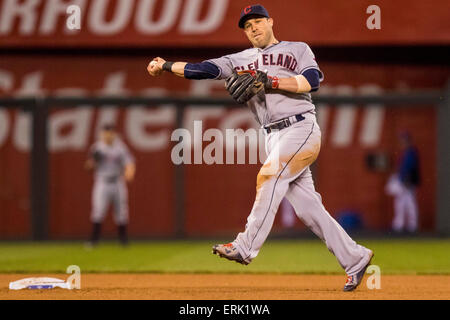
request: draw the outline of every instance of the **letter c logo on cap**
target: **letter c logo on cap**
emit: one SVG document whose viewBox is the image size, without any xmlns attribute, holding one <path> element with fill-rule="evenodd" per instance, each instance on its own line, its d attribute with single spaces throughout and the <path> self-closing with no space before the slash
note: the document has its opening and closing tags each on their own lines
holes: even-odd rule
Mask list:
<svg viewBox="0 0 450 320">
<path fill-rule="evenodd" d="M 251 6 L 249 6 L 244 9 L 244 13 L 247 14 L 250 12 L 251 12 Z"/>
</svg>

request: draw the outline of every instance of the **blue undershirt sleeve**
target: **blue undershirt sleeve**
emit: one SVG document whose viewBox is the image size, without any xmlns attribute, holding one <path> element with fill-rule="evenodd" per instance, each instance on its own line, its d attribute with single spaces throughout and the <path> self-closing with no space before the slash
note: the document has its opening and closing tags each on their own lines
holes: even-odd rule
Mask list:
<svg viewBox="0 0 450 320">
<path fill-rule="evenodd" d="M 318 90 L 320 85 L 320 75 L 318 70 L 316 69 L 308 69 L 301 74 L 306 78 L 309 83 L 311 87 L 311 91 L 309 92 L 314 92 Z"/>
<path fill-rule="evenodd" d="M 220 69 L 214 64 L 210 62 L 205 61 L 200 63 L 187 63 L 184 69 L 184 77 L 187 79 L 201 80 L 202 79 L 215 79 L 219 77 L 220 73 Z"/>
</svg>

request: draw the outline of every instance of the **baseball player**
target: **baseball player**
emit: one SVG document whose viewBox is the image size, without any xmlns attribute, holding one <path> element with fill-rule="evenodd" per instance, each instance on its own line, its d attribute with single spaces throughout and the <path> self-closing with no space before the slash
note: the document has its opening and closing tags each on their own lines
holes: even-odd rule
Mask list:
<svg viewBox="0 0 450 320">
<path fill-rule="evenodd" d="M 373 255 L 372 251 L 356 243 L 330 215 L 323 206 L 320 195 L 315 191 L 310 166 L 318 156 L 321 143 L 321 132 L 316 120 L 315 107 L 309 93 L 318 90 L 323 75 L 309 46 L 302 42 L 278 41 L 273 34 L 273 20 L 262 5 L 252 5 L 243 9 L 238 24 L 248 38 L 253 47 L 243 51 L 199 63 L 169 62 L 159 57 L 153 59 L 147 69 L 151 76 L 158 76 L 165 71 L 190 79 L 226 79 L 226 87 L 232 97 L 239 103 L 246 103 L 266 132 L 265 143 L 268 156 L 257 177 L 256 198 L 244 231 L 238 234 L 233 243 L 213 245 L 213 253 L 246 265 L 250 263 L 258 254 L 272 227 L 278 207 L 282 199 L 286 197 L 295 209 L 297 215 L 327 246 L 347 273 L 347 279 L 343 291 L 352 291 L 359 285 Z"/>
<path fill-rule="evenodd" d="M 420 168 L 419 155 L 416 147 L 414 146 L 412 138 L 408 131 L 400 132 L 399 139 L 401 145 L 402 151 L 398 160 L 398 165 L 397 172 L 389 180 L 386 190 L 390 195 L 394 196 L 394 218 L 392 222 L 392 227 L 395 232 L 400 233 L 406 231 L 412 234 L 417 232 L 419 211 L 416 196 L 416 190 L 420 183 Z"/>
<path fill-rule="evenodd" d="M 117 135 L 115 128 L 111 125 L 106 125 L 102 127 L 100 134 L 100 139 L 91 146 L 87 160 L 85 164 L 86 169 L 95 171 L 95 180 L 92 193 L 92 202 L 91 221 L 93 225 L 91 237 L 88 246 L 95 246 L 99 241 L 101 229 L 101 225 L 112 202 L 114 209 L 114 220 L 118 228 L 119 240 L 122 245 L 128 245 L 127 229 L 128 219 L 128 195 L 126 182 L 131 182 L 134 178 L 136 168 L 134 159 L 127 147 Z"/>
</svg>

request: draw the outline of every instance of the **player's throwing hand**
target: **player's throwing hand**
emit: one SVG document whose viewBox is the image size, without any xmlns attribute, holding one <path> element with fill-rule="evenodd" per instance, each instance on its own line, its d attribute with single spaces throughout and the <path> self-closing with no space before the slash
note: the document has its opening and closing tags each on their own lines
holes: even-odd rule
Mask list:
<svg viewBox="0 0 450 320">
<path fill-rule="evenodd" d="M 163 66 L 166 61 L 163 59 L 159 57 L 156 57 L 150 62 L 147 68 L 148 71 L 151 76 L 158 76 L 162 74 L 163 70 Z"/>
</svg>

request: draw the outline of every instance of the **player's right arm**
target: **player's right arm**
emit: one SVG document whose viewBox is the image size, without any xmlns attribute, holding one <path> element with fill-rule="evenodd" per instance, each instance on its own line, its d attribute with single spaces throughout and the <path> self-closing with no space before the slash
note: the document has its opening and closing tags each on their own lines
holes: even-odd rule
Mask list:
<svg viewBox="0 0 450 320">
<path fill-rule="evenodd" d="M 85 169 L 89 171 L 94 169 L 95 167 L 95 163 L 93 159 L 92 158 L 88 158 L 85 162 L 85 166 L 84 164 Z"/>
<path fill-rule="evenodd" d="M 169 62 L 159 57 L 152 59 L 147 68 L 148 71 L 151 76 L 159 76 L 165 71 L 171 72 L 178 76 L 183 77 L 187 79 L 193 79 L 197 80 L 206 79 L 222 79 L 226 76 L 223 71 L 224 67 L 219 68 L 216 64 L 209 61 L 204 61 L 200 63 L 176 62 Z M 231 68 L 225 68 L 226 69 L 230 69 L 231 74 Z"/>
<path fill-rule="evenodd" d="M 159 57 L 155 57 L 149 64 L 147 68 L 148 71 L 151 76 L 157 76 L 161 75 L 164 71 L 169 71 L 180 77 L 184 77 L 184 69 L 187 64 L 187 62 L 175 62 L 170 64 L 172 65 L 165 65 L 167 61 Z"/>
<path fill-rule="evenodd" d="M 96 149 L 96 145 L 94 144 L 90 149 L 89 151 L 87 160 L 86 160 L 84 165 L 85 169 L 90 171 L 95 169 L 97 164 L 100 160 L 101 159 L 101 155 L 99 151 Z"/>
</svg>

